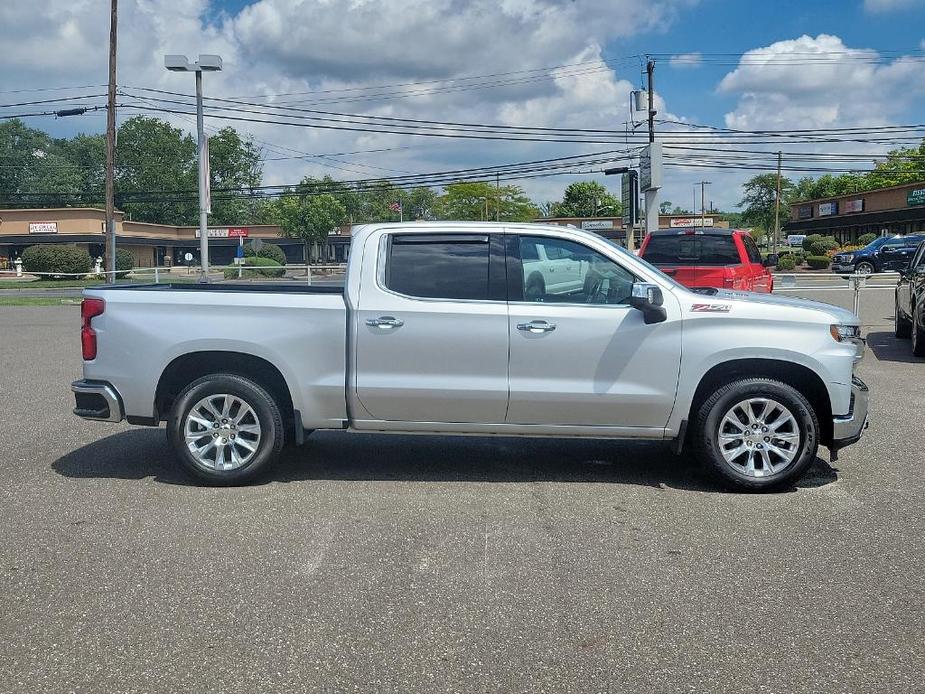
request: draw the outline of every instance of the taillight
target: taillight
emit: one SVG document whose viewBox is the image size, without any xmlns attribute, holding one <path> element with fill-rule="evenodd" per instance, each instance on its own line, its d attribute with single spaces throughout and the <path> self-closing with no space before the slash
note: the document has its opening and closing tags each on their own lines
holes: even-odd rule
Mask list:
<svg viewBox="0 0 925 694">
<path fill-rule="evenodd" d="M 97 336 L 95 331 L 91 326 L 91 322 L 93 318 L 102 314 L 105 308 L 105 304 L 103 299 L 95 298 L 84 298 L 81 304 L 81 315 L 82 321 L 81 336 L 82 356 L 84 360 L 92 360 L 96 358 L 97 354 Z"/>
</svg>

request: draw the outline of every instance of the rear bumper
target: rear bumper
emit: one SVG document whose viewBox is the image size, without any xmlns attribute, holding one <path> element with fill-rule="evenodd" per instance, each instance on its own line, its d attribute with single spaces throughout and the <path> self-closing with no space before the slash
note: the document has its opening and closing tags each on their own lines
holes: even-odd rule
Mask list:
<svg viewBox="0 0 925 694">
<path fill-rule="evenodd" d="M 857 442 L 861 437 L 868 424 L 868 411 L 869 389 L 856 375 L 852 380 L 852 392 L 850 409 L 847 415 L 833 417 L 833 440 L 829 450 L 836 451 Z"/>
<path fill-rule="evenodd" d="M 86 419 L 102 421 L 118 422 L 123 419 L 124 414 L 120 396 L 112 385 L 103 381 L 92 381 L 84 379 L 71 383 L 71 389 L 75 396 L 75 403 L 74 414 Z"/>
</svg>

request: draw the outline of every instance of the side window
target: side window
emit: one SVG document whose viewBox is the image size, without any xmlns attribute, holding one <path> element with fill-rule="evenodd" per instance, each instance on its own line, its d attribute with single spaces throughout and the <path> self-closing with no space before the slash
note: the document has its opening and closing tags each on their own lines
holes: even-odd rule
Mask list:
<svg viewBox="0 0 925 694">
<path fill-rule="evenodd" d="M 752 237 L 743 235 L 742 238 L 749 262 L 754 263 L 761 264 L 762 262 L 760 251 L 756 243 Z"/>
<path fill-rule="evenodd" d="M 919 268 L 925 266 L 925 241 L 919 245 L 916 253 L 913 259 L 910 264 L 910 268 L 911 267 Z"/>
<path fill-rule="evenodd" d="M 629 271 L 603 255 L 583 245 L 562 239 L 520 236 L 519 240 L 522 270 L 523 300 L 528 302 L 627 305 L 635 278 Z M 534 251 L 538 247 L 543 247 L 543 255 Z M 544 255 L 548 260 L 539 260 Z"/>
<path fill-rule="evenodd" d="M 433 235 L 407 234 L 393 236 L 391 240 L 384 285 L 390 290 L 413 297 L 453 299 L 489 300 L 489 240 L 487 236 L 473 235 Z"/>
</svg>

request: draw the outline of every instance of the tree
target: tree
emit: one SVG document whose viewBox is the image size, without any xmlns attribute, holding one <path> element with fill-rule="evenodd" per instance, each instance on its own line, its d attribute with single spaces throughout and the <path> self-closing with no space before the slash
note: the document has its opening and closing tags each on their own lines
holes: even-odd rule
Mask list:
<svg viewBox="0 0 925 694">
<path fill-rule="evenodd" d="M 126 120 L 118 129 L 118 148 L 116 178 L 117 204 L 135 220 L 174 225 L 194 224 L 198 219 L 198 197 L 194 192 L 198 186 L 197 145 L 191 136 L 159 119 L 137 116 Z"/>
<path fill-rule="evenodd" d="M 558 217 L 590 217 L 605 216 L 610 217 L 622 215 L 622 202 L 614 196 L 601 184 L 595 181 L 583 181 L 570 184 L 565 190 L 563 200 L 554 206 L 554 215 Z"/>
<path fill-rule="evenodd" d="M 666 200 L 659 203 L 659 213 L 665 215 L 669 214 L 673 204 L 671 201 Z"/>
<path fill-rule="evenodd" d="M 330 193 L 320 193 L 308 195 L 294 195 L 281 198 L 277 209 L 278 221 L 286 237 L 302 239 L 304 250 L 304 258 L 307 263 L 311 257 L 310 252 L 312 244 L 325 241 L 328 235 L 347 220 L 347 211 L 343 203 Z"/>
<path fill-rule="evenodd" d="M 682 214 L 690 214 L 689 210 L 676 205 L 671 211 L 670 214 L 675 214 L 673 215 Z"/>
<path fill-rule="evenodd" d="M 513 185 L 498 186 L 488 182 L 461 182 L 447 185 L 435 205 L 436 216 L 440 219 L 465 220 L 492 220 L 497 218 L 503 221 L 530 221 L 538 216 L 538 210 L 519 186 Z"/>
<path fill-rule="evenodd" d="M 777 190 L 777 174 L 773 173 L 755 175 L 744 184 L 744 196 L 737 206 L 743 209 L 742 220 L 746 224 L 754 226 L 768 232 L 774 232 L 774 225 Z M 789 179 L 781 177 L 781 222 L 786 218 L 786 207 L 788 198 L 792 196 L 794 185 Z"/>
<path fill-rule="evenodd" d="M 256 217 L 256 200 L 252 195 L 255 189 L 261 184 L 263 169 L 260 150 L 250 138 L 244 139 L 232 128 L 226 127 L 209 138 L 209 163 L 210 183 L 213 195 L 211 222 L 218 225 L 231 225 L 249 223 Z M 250 195 L 226 198 L 220 194 L 222 190 L 238 191 Z"/>
</svg>

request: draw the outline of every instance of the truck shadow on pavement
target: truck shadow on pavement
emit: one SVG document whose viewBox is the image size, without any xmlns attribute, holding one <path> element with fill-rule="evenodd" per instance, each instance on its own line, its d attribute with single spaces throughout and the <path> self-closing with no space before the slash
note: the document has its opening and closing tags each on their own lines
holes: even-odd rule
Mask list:
<svg viewBox="0 0 925 694">
<path fill-rule="evenodd" d="M 912 352 L 911 339 L 897 339 L 893 332 L 869 332 L 867 336 L 867 344 L 877 361 L 884 361 L 908 363 L 925 363 L 925 360 L 914 356 Z"/>
<path fill-rule="evenodd" d="M 257 482 L 352 481 L 613 483 L 706 492 L 725 492 L 701 471 L 691 455 L 674 456 L 665 443 L 579 439 L 536 439 L 501 437 L 460 437 L 354 434 L 342 432 L 317 432 L 307 439 L 305 446 L 286 448 L 278 465 Z M 165 484 L 196 486 L 200 483 L 186 473 L 174 459 L 163 429 L 134 429 L 103 438 L 65 455 L 51 465 L 56 472 L 69 478 L 102 478 L 140 480 L 150 478 Z M 837 470 L 818 457 L 803 479 L 787 491 L 825 486 L 837 480 Z"/>
</svg>

